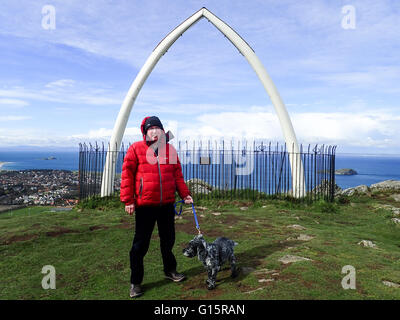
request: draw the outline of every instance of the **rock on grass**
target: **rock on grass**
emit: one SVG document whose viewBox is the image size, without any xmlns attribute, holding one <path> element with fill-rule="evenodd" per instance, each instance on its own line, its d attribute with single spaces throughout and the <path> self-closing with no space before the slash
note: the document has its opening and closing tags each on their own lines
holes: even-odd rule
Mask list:
<svg viewBox="0 0 400 320">
<path fill-rule="evenodd" d="M 279 259 L 278 261 L 282 262 L 283 264 L 294 263 L 292 262 L 307 261 L 312 261 L 312 259 L 302 257 L 293 255 L 285 255 L 285 256 Z"/>
<path fill-rule="evenodd" d="M 375 248 L 376 250 L 377 247 L 378 246 L 371 241 L 369 240 L 363 240 L 359 242 L 358 245 L 360 245 L 364 247 L 373 248 Z"/>
</svg>

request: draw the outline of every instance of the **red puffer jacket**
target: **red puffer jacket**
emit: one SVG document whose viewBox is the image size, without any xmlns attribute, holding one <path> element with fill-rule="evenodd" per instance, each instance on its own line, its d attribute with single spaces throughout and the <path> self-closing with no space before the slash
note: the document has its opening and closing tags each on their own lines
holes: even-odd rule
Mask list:
<svg viewBox="0 0 400 320">
<path fill-rule="evenodd" d="M 158 157 L 149 146 L 143 134 L 143 141 L 136 142 L 130 146 L 124 159 L 121 178 L 120 199 L 126 205 L 135 204 L 135 206 L 151 206 L 168 204 L 175 202 L 175 191 L 178 191 L 179 196 L 183 199 L 190 194 L 189 190 L 184 181 L 180 162 L 176 151 L 174 147 L 168 143 L 158 149 Z M 147 116 L 142 122 L 141 128 L 142 133 Z"/>
</svg>

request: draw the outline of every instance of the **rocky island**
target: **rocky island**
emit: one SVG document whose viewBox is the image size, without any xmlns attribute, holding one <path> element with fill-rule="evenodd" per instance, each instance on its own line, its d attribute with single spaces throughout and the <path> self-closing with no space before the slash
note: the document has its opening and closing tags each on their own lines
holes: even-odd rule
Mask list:
<svg viewBox="0 0 400 320">
<path fill-rule="evenodd" d="M 335 174 L 338 175 L 356 175 L 358 174 L 355 170 L 347 168 L 343 169 L 341 169 L 335 170 Z"/>
</svg>

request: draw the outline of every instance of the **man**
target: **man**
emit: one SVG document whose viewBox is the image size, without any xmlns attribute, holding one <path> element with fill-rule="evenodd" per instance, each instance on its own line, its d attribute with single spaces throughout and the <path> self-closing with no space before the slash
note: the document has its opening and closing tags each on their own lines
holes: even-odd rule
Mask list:
<svg viewBox="0 0 400 320">
<path fill-rule="evenodd" d="M 130 146 L 125 157 L 122 170 L 120 200 L 125 203 L 125 211 L 131 215 L 135 212 L 135 235 L 130 253 L 131 281 L 130 297 L 139 297 L 143 292 L 141 285 L 144 274 L 143 259 L 149 247 L 152 232 L 157 221 L 165 277 L 175 282 L 179 282 L 185 279 L 184 275 L 176 271 L 177 263 L 172 251 L 175 240 L 174 214 L 175 190 L 186 203 L 192 203 L 193 201 L 188 188 L 184 182 L 181 165 L 174 147 L 168 143 L 169 133 L 165 135 L 163 126 L 158 117 L 153 116 L 144 118 L 141 124 L 141 131 L 143 135 L 143 141 L 136 142 Z"/>
</svg>

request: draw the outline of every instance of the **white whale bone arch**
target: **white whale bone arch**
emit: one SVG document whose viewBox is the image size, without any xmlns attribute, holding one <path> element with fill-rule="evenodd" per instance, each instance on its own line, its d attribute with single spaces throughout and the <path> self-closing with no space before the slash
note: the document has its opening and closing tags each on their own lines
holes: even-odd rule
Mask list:
<svg viewBox="0 0 400 320">
<path fill-rule="evenodd" d="M 208 19 L 239 51 L 243 55 L 254 70 L 262 83 L 274 106 L 281 126 L 286 144 L 288 148 L 292 175 L 292 188 L 293 196 L 298 197 L 304 197 L 305 192 L 304 169 L 297 140 L 289 115 L 275 86 L 261 62 L 251 47 L 228 25 L 212 13 L 207 8 L 203 7 L 171 31 L 155 48 L 139 72 L 132 84 L 122 104 L 121 108 L 114 126 L 108 150 L 102 178 L 101 195 L 102 197 L 111 195 L 114 190 L 116 159 L 131 110 L 136 99 L 143 85 L 159 60 L 179 37 L 198 21 L 203 18 Z"/>
</svg>

